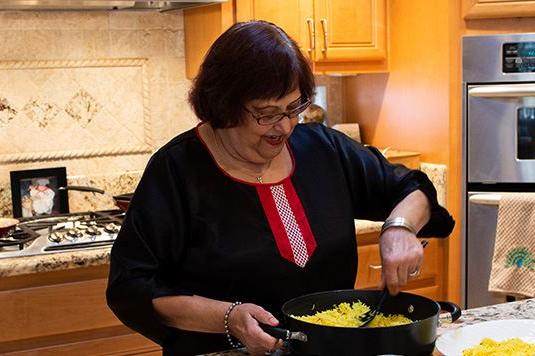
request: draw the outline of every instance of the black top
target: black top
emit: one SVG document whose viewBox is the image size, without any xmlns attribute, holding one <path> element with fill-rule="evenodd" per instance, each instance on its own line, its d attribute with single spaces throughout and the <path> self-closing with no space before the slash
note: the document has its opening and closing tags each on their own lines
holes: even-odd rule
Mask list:
<svg viewBox="0 0 535 356">
<path fill-rule="evenodd" d="M 111 253 L 111 265 L 107 295 L 109 307 L 128 326 L 162 345 L 164 353 L 185 355 L 211 352 L 230 348 L 224 335 L 185 331 L 165 326 L 158 319 L 151 302 L 153 298 L 172 295 L 198 295 L 219 300 L 249 302 L 261 305 L 279 318 L 282 304 L 293 297 L 317 291 L 353 288 L 357 269 L 357 253 L 354 219 L 384 220 L 398 202 L 415 189 L 421 189 L 430 200 L 432 209 L 431 221 L 420 231 L 420 236 L 447 236 L 452 230 L 454 223 L 447 211 L 437 204 L 435 189 L 424 173 L 388 163 L 377 149 L 364 147 L 341 133 L 318 124 L 299 124 L 287 141 L 294 160 L 294 170 L 290 177 L 306 214 L 317 245 L 316 250 L 303 269 L 280 256 L 254 184 L 233 179 L 220 170 L 194 129 L 179 135 L 155 153 L 149 162 L 134 195 Z"/>
</svg>

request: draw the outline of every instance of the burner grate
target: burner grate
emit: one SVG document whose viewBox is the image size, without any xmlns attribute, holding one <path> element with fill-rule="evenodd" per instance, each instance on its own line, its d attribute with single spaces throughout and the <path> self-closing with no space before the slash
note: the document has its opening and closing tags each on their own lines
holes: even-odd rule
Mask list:
<svg viewBox="0 0 535 356">
<path fill-rule="evenodd" d="M 39 235 L 37 232 L 26 226 L 22 224 L 18 224 L 16 228 L 6 235 L 0 238 L 0 248 L 4 247 L 13 246 L 18 246 L 21 251 L 26 244 L 36 239 Z"/>
</svg>

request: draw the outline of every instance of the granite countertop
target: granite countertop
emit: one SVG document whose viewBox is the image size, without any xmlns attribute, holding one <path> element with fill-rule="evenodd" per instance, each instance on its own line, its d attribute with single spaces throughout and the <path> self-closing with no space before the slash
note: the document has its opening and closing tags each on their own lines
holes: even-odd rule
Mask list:
<svg viewBox="0 0 535 356">
<path fill-rule="evenodd" d="M 33 256 L 26 256 L 7 258 L 0 258 L 0 277 L 5 277 L 37 273 L 86 267 L 108 264 L 110 257 L 110 247 L 97 248 L 77 251 L 69 251 L 45 254 Z M 362 234 L 381 230 L 382 222 L 363 220 L 355 220 L 355 224 L 358 234 Z"/>
<path fill-rule="evenodd" d="M 475 324 L 486 321 L 506 319 L 535 319 L 535 298 L 515 302 L 499 304 L 485 307 L 463 310 L 462 315 L 458 320 L 452 323 L 442 322 L 437 331 L 438 336 L 451 330 L 460 328 L 464 326 Z M 208 354 L 211 356 L 238 356 L 249 355 L 244 349 L 237 349 Z M 437 356 L 441 355 L 437 350 L 433 355 Z M 275 353 L 271 356 L 282 355 L 284 353 Z"/>
<path fill-rule="evenodd" d="M 355 227 L 357 232 L 357 236 L 363 234 L 382 231 L 381 230 L 381 228 L 383 223 L 382 221 L 378 221 L 364 220 L 356 219 L 355 222 Z"/>
<path fill-rule="evenodd" d="M 29 274 L 86 267 L 109 264 L 111 247 L 101 247 L 92 249 L 45 254 L 32 256 L 25 256 L 6 258 L 0 258 L 0 277 L 6 277 Z"/>
</svg>

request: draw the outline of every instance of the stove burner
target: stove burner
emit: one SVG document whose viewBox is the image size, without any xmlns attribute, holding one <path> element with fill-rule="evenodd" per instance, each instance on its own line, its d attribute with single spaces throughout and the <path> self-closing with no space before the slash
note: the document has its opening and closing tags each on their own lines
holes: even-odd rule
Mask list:
<svg viewBox="0 0 535 356">
<path fill-rule="evenodd" d="M 6 235 L 0 238 L 0 248 L 10 246 L 18 246 L 19 250 L 24 249 L 25 245 L 30 242 L 37 238 L 39 234 L 26 226 L 22 224 L 18 224 L 15 229 L 11 231 Z"/>
</svg>

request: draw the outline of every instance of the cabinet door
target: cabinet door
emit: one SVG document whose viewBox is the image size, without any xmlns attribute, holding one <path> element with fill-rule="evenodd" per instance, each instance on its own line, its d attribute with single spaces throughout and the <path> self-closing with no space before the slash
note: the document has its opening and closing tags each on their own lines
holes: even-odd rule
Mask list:
<svg viewBox="0 0 535 356">
<path fill-rule="evenodd" d="M 386 59 L 386 0 L 315 0 L 314 4 L 316 27 L 316 45 L 315 58 L 316 62 L 329 61 L 368 61 Z"/>
<path fill-rule="evenodd" d="M 234 5 L 232 0 L 228 2 L 184 10 L 184 24 L 185 32 L 184 34 L 186 63 L 186 78 L 193 79 L 197 74 L 199 67 L 212 43 L 229 27 L 234 23 Z"/>
<path fill-rule="evenodd" d="M 463 15 L 464 19 L 493 18 L 525 17 L 531 17 L 535 16 L 535 3 L 531 0 L 463 0 Z"/>
<path fill-rule="evenodd" d="M 236 5 L 237 8 L 236 17 L 238 21 L 257 20 L 263 20 L 271 22 L 279 26 L 291 37 L 296 40 L 299 46 L 306 55 L 312 60 L 314 44 L 313 31 L 314 31 L 313 14 L 313 7 L 312 0 L 237 0 Z"/>
</svg>

